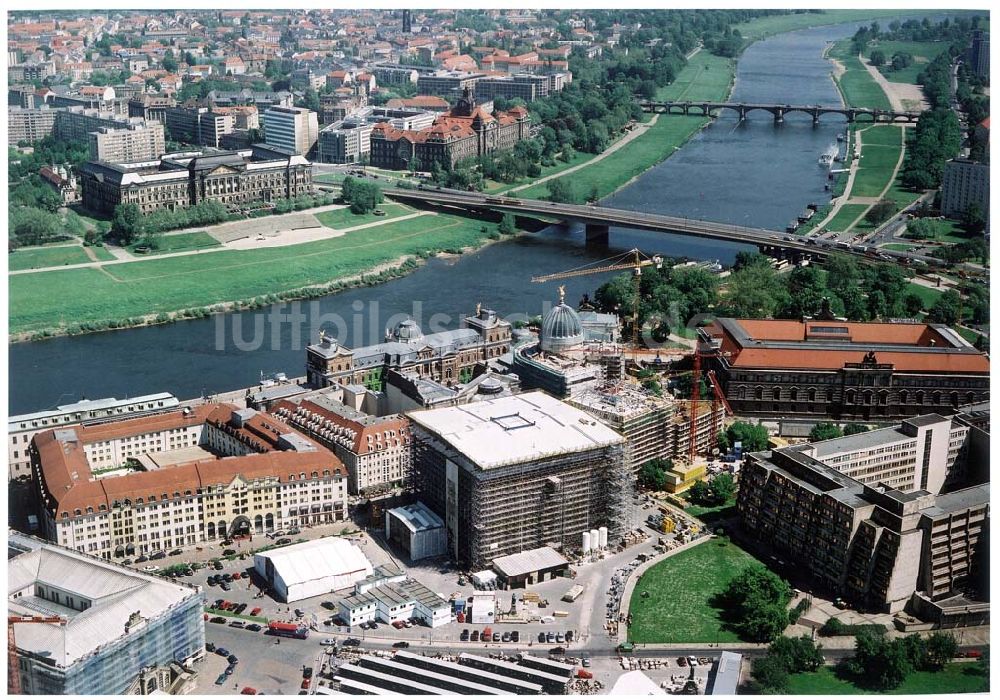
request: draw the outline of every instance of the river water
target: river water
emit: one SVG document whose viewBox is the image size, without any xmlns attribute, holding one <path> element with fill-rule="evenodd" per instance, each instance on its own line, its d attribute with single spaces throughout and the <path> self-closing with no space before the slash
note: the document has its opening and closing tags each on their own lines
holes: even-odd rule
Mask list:
<svg viewBox="0 0 1000 700">
<path fill-rule="evenodd" d="M 9 411 L 13 414 L 46 409 L 81 398 L 122 397 L 165 391 L 186 398 L 250 386 L 264 373 L 304 374 L 304 342 L 317 336 L 322 322 L 330 329 L 338 328 L 333 316 L 344 319 L 336 334 L 343 345 L 352 346 L 379 341 L 383 328 L 416 307 L 416 318 L 426 332 L 454 326 L 480 302 L 502 314 L 540 315 L 557 296 L 556 283 L 531 284 L 531 276 L 567 270 L 638 247 L 645 253 L 731 263 L 737 252 L 750 247 L 676 235 L 612 228 L 609 249 L 587 249 L 581 229 L 555 227 L 500 243 L 458 258 L 434 259 L 410 275 L 378 286 L 348 291 L 292 307 L 286 304 L 254 313 L 231 314 L 200 320 L 10 345 Z M 734 115 L 726 112 L 675 154 L 602 203 L 611 206 L 781 230 L 810 203 L 825 203 L 826 169 L 818 166 L 818 157 L 836 142 L 836 134 L 845 128 L 842 118 L 829 116 L 814 128 L 808 115 L 787 114 L 784 125 L 776 128 L 769 112 L 753 112 L 741 126 Z M 779 35 L 752 45 L 740 58 L 732 101 L 767 103 L 841 105 L 840 97 L 830 77 L 831 64 L 821 56 L 827 42 L 851 35 L 857 25 L 841 25 Z M 568 301 L 572 303 L 604 282 L 610 274 L 564 279 Z M 298 309 L 306 315 L 304 321 L 275 318 L 274 313 Z M 254 343 L 255 327 L 262 332 Z"/>
</svg>

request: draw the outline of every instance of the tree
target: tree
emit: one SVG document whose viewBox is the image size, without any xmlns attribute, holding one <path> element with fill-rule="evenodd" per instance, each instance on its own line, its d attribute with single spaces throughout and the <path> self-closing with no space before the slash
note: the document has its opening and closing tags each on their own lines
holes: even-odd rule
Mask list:
<svg viewBox="0 0 1000 700">
<path fill-rule="evenodd" d="M 903 299 L 903 305 L 906 311 L 909 316 L 917 316 L 922 310 L 923 312 L 924 304 L 923 299 L 917 294 L 913 292 L 907 292 Z"/>
<path fill-rule="evenodd" d="M 673 467 L 671 460 L 653 459 L 643 464 L 639 471 L 639 484 L 656 491 L 662 490 L 666 485 L 666 472 Z"/>
<path fill-rule="evenodd" d="M 979 203 L 973 202 L 967 207 L 962 216 L 961 224 L 965 231 L 972 235 L 980 235 L 985 231 L 985 227 L 987 223 L 987 217 L 982 207 Z"/>
<path fill-rule="evenodd" d="M 876 49 L 871 52 L 870 57 L 870 62 L 872 66 L 879 67 L 885 65 L 886 61 L 885 55 L 883 51 L 878 49 Z"/>
<path fill-rule="evenodd" d="M 790 673 L 799 673 L 815 671 L 825 662 L 821 650 L 809 636 L 804 635 L 799 637 L 779 637 L 772 642 L 768 650 L 768 656 L 780 660 L 786 670 Z"/>
<path fill-rule="evenodd" d="M 935 632 L 926 639 L 926 665 L 931 670 L 940 670 L 944 665 L 952 660 L 956 655 L 958 651 L 958 645 L 953 635 L 947 633 Z"/>
<path fill-rule="evenodd" d="M 753 694 L 784 694 L 788 688 L 789 674 L 782 660 L 770 655 L 752 660 L 751 673 L 753 680 Z"/>
<path fill-rule="evenodd" d="M 958 323 L 961 319 L 960 312 L 962 302 L 960 294 L 956 290 L 950 289 L 943 293 L 936 301 L 928 313 L 927 319 L 933 323 L 941 323 L 951 325 Z"/>
<path fill-rule="evenodd" d="M 792 590 L 788 583 L 762 565 L 755 564 L 747 567 L 730 582 L 719 596 L 718 602 L 732 619 L 733 626 L 742 638 L 758 642 L 770 642 L 779 636 L 788 624 L 788 614 L 786 607 L 792 596 Z"/>
<path fill-rule="evenodd" d="M 869 431 L 870 427 L 867 425 L 859 423 L 849 423 L 844 428 L 842 433 L 846 436 L 864 433 Z"/>
<path fill-rule="evenodd" d="M 516 222 L 515 217 L 510 213 L 508 212 L 503 214 L 498 225 L 498 230 L 501 235 L 513 235 L 516 231 Z"/>
<path fill-rule="evenodd" d="M 177 71 L 179 66 L 172 50 L 167 48 L 161 61 L 162 68 L 168 72 L 173 73 Z"/>
<path fill-rule="evenodd" d="M 766 450 L 768 445 L 769 435 L 765 426 L 747 423 L 740 421 L 736 421 L 726 428 L 726 435 L 731 445 L 735 446 L 735 442 L 740 442 L 743 453 Z"/>
<path fill-rule="evenodd" d="M 716 505 L 721 505 L 727 502 L 735 494 L 735 483 L 731 474 L 727 472 L 723 472 L 714 477 L 709 484 L 708 491 L 709 501 Z"/>
<path fill-rule="evenodd" d="M 575 201 L 575 196 L 571 184 L 565 181 L 561 178 L 556 178 L 545 183 L 549 193 L 548 197 L 549 201 L 561 203 L 571 203 Z"/>
<path fill-rule="evenodd" d="M 689 490 L 687 496 L 688 500 L 697 504 L 706 504 L 709 499 L 709 485 L 704 481 L 700 480 L 695 482 Z"/>
<path fill-rule="evenodd" d="M 116 238 L 123 244 L 129 244 L 143 231 L 142 214 L 138 205 L 131 203 L 116 205 L 112 220 L 112 231 Z"/>
<path fill-rule="evenodd" d="M 871 206 L 864 216 L 866 222 L 876 227 L 890 218 L 895 212 L 897 208 L 895 200 L 887 199 L 883 199 Z"/>
<path fill-rule="evenodd" d="M 815 425 L 811 430 L 809 436 L 810 441 L 814 442 L 838 438 L 843 435 L 842 431 L 836 424 L 829 422 L 822 422 Z"/>
</svg>

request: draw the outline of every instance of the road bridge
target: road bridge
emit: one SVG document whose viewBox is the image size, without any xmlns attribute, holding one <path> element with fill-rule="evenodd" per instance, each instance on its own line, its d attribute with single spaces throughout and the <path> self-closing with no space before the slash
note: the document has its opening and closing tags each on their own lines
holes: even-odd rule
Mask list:
<svg viewBox="0 0 1000 700">
<path fill-rule="evenodd" d="M 864 251 L 838 242 L 784 233 L 779 231 L 591 205 L 568 204 L 528 199 L 519 199 L 501 195 L 494 196 L 456 191 L 457 190 L 415 189 L 388 189 L 383 192 L 391 198 L 440 206 L 479 211 L 490 210 L 582 224 L 586 227 L 587 243 L 608 244 L 610 226 L 615 226 L 668 233 L 675 233 L 757 246 L 763 253 L 795 260 L 821 258 L 833 253 L 841 253 L 872 261 L 895 260 L 904 263 L 922 259 L 925 263 L 938 264 L 937 259 L 900 251 L 877 251 L 883 258 L 875 257 L 874 251 Z"/>
<path fill-rule="evenodd" d="M 706 102 L 676 101 L 662 102 L 644 101 L 639 104 L 644 112 L 663 114 L 695 115 L 700 116 L 713 117 L 723 110 L 735 111 L 743 122 L 751 111 L 763 111 L 771 113 L 776 124 L 783 123 L 786 114 L 797 112 L 810 115 L 814 125 L 819 123 L 820 117 L 830 114 L 844 116 L 848 123 L 862 122 L 883 123 L 915 123 L 919 118 L 920 112 L 899 111 L 849 107 L 841 107 L 814 105 L 790 105 L 725 102 Z"/>
</svg>

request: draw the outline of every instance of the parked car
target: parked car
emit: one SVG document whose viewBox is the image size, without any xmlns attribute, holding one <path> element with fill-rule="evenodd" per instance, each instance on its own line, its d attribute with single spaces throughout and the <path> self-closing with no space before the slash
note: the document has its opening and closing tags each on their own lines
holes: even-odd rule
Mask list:
<svg viewBox="0 0 1000 700">
<path fill-rule="evenodd" d="M 404 624 L 406 628 L 410 628 L 414 625 L 413 621 L 408 619 L 404 621 Z"/>
<path fill-rule="evenodd" d="M 129 566 L 133 563 L 131 559 L 126 559 L 121 562 L 121 565 L 125 566 Z"/>
<path fill-rule="evenodd" d="M 303 678 L 312 678 L 313 673 L 313 669 L 310 667 L 305 667 L 303 670 Z"/>
<path fill-rule="evenodd" d="M 590 667 L 591 663 L 590 657 L 583 657 L 582 660 L 582 666 L 585 667 Z"/>
<path fill-rule="evenodd" d="M 519 643 L 519 632 L 517 631 L 513 631 L 510 633 L 511 637 L 511 641 L 515 643 Z"/>
<path fill-rule="evenodd" d="M 499 642 L 502 636 L 498 633 L 494 632 L 492 636 L 492 641 L 495 642 Z"/>
<path fill-rule="evenodd" d="M 305 690 L 309 689 L 311 684 L 311 679 L 307 678 L 303 678 L 302 682 L 300 687 Z"/>
<path fill-rule="evenodd" d="M 247 603 L 240 603 L 237 607 L 236 612 L 237 614 L 241 614 L 245 611 L 247 607 Z"/>
<path fill-rule="evenodd" d="M 361 640 L 351 637 L 353 638 L 348 638 L 343 641 L 343 646 L 361 646 Z"/>
<path fill-rule="evenodd" d="M 216 678 L 215 684 L 220 686 L 225 684 L 227 682 L 228 678 L 227 674 L 223 673 Z"/>
<path fill-rule="evenodd" d="M 550 650 L 549 654 L 553 656 L 561 656 L 565 655 L 565 651 L 566 651 L 564 647 L 558 646 L 560 647 L 555 647 Z"/>
<path fill-rule="evenodd" d="M 147 561 L 149 561 L 149 557 L 145 555 L 141 555 L 135 559 L 135 564 L 143 563 Z"/>
<path fill-rule="evenodd" d="M 378 629 L 379 625 L 375 622 L 373 621 L 369 623 L 369 629 L 374 630 Z"/>
<path fill-rule="evenodd" d="M 150 556 L 150 560 L 157 560 L 161 559 L 166 558 L 167 554 L 163 550 L 152 553 Z"/>
<path fill-rule="evenodd" d="M 687 666 L 687 661 L 685 657 L 678 657 L 677 661 L 678 665 L 678 666 L 685 667 Z"/>
<path fill-rule="evenodd" d="M 255 695 L 259 692 L 254 688 L 249 686 L 245 686 L 241 691 L 241 695 Z"/>
<path fill-rule="evenodd" d="M 461 632 L 460 637 L 460 641 L 465 642 L 465 641 L 469 641 L 470 635 L 470 633 L 468 629 L 466 629 Z"/>
<path fill-rule="evenodd" d="M 229 546 L 233 544 L 233 540 L 226 538 L 228 539 L 223 540 L 221 543 L 222 546 Z"/>
<path fill-rule="evenodd" d="M 229 548 L 224 550 L 223 549 L 222 555 L 225 556 L 229 556 L 234 555 L 236 554 L 236 550 Z"/>
<path fill-rule="evenodd" d="M 480 640 L 480 632 L 477 630 L 473 630 L 471 633 L 470 641 L 473 642 L 479 642 Z"/>
<path fill-rule="evenodd" d="M 229 623 L 229 627 L 240 628 L 244 628 L 246 624 L 245 621 L 237 619 Z"/>
<path fill-rule="evenodd" d="M 228 650 L 222 647 L 220 647 L 216 649 L 216 654 L 223 657 L 228 657 L 230 653 Z"/>
<path fill-rule="evenodd" d="M 211 587 L 218 585 L 218 581 L 214 577 L 210 577 L 207 581 L 207 585 Z"/>
<path fill-rule="evenodd" d="M 304 616 L 304 612 L 300 609 L 295 609 L 295 614 L 297 618 L 302 617 Z"/>
<path fill-rule="evenodd" d="M 212 642 L 206 642 L 205 646 L 206 652 L 207 652 L 211 653 L 215 651 L 216 647 L 216 645 Z"/>
<path fill-rule="evenodd" d="M 573 634 L 572 630 L 570 630 L 566 632 L 565 637 L 565 641 L 568 643 L 572 642 L 573 638 Z"/>
<path fill-rule="evenodd" d="M 554 643 L 555 641 L 555 633 L 551 632 L 547 632 L 546 635 L 546 640 L 544 640 L 548 643 Z"/>
<path fill-rule="evenodd" d="M 223 570 L 224 566 L 221 561 L 216 561 L 213 566 L 215 570 L 219 571 Z"/>
<path fill-rule="evenodd" d="M 301 534 L 301 530 L 300 529 L 296 527 L 289 530 L 286 534 L 290 536 Z"/>
<path fill-rule="evenodd" d="M 564 634 L 560 632 L 556 634 L 556 642 L 560 644 L 564 643 L 565 639 Z"/>
<path fill-rule="evenodd" d="M 228 620 L 224 617 L 221 616 L 211 617 L 210 622 L 217 624 L 226 624 Z"/>
<path fill-rule="evenodd" d="M 286 545 L 291 543 L 291 540 L 288 538 L 282 538 L 278 540 L 277 540 L 276 544 L 279 545 Z"/>
<path fill-rule="evenodd" d="M 409 647 L 409 642 L 405 641 L 398 641 L 393 644 L 394 649 L 395 648 L 400 648 L 404 649 Z"/>
<path fill-rule="evenodd" d="M 230 654 L 227 658 L 228 662 L 232 665 L 234 665 L 238 663 L 238 657 L 234 654 Z"/>
<path fill-rule="evenodd" d="M 233 578 L 232 574 L 228 573 L 226 573 L 221 577 L 224 581 L 228 583 L 232 581 L 234 579 Z"/>
<path fill-rule="evenodd" d="M 539 632 L 538 635 L 538 642 L 541 643 L 545 643 L 547 638 L 545 632 Z"/>
<path fill-rule="evenodd" d="M 233 580 L 237 580 L 241 579 L 243 575 L 239 572 L 233 572 L 232 577 Z"/>
<path fill-rule="evenodd" d="M 321 607 L 328 610 L 335 610 L 336 606 L 333 602 L 329 601 L 324 601 L 321 603 Z"/>
<path fill-rule="evenodd" d="M 221 588 L 226 591 L 228 591 L 232 590 L 232 589 L 231 585 L 227 582 L 223 581 L 221 584 Z"/>
<path fill-rule="evenodd" d="M 148 565 L 144 567 L 143 566 L 143 570 L 147 572 L 153 572 L 158 571 L 160 567 L 155 565 Z"/>
<path fill-rule="evenodd" d="M 258 616 L 262 609 L 260 607 L 256 607 L 251 610 L 250 615 L 255 617 Z"/>
<path fill-rule="evenodd" d="M 173 550 L 169 552 L 169 556 L 175 556 L 183 554 L 183 550 L 178 548 Z"/>
<path fill-rule="evenodd" d="M 251 623 L 244 628 L 250 631 L 257 632 L 262 631 L 262 625 L 255 623 Z"/>
</svg>

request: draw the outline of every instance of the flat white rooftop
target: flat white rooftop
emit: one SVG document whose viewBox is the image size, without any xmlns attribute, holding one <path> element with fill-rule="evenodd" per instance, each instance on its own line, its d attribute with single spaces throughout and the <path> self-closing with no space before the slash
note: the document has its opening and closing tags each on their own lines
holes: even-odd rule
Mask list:
<svg viewBox="0 0 1000 700">
<path fill-rule="evenodd" d="M 413 422 L 438 436 L 482 469 L 537 460 L 543 458 L 621 444 L 624 440 L 619 434 L 587 413 L 542 392 L 531 392 L 460 406 L 411 412 L 407 414 Z"/>
</svg>

